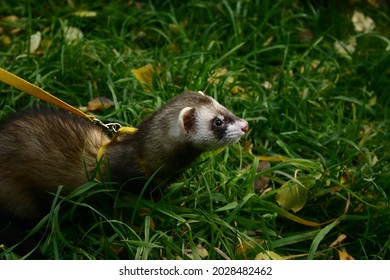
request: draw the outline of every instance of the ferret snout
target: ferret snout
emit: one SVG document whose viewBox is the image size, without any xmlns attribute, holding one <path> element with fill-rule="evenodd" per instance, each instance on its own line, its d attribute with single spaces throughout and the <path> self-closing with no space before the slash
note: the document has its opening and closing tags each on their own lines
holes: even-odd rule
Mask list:
<svg viewBox="0 0 390 280">
<path fill-rule="evenodd" d="M 249 125 L 247 121 L 243 120 L 241 120 L 241 128 L 242 132 L 247 133 L 249 130 Z"/>
</svg>

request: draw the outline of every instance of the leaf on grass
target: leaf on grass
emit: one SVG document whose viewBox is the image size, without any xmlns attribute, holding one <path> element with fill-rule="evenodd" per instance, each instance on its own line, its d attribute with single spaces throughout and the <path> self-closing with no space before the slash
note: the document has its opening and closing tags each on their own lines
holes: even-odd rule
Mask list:
<svg viewBox="0 0 390 280">
<path fill-rule="evenodd" d="M 266 47 L 270 45 L 274 39 L 274 37 L 272 36 L 268 38 L 262 45 L 264 47 Z"/>
<path fill-rule="evenodd" d="M 83 38 L 84 35 L 83 34 L 81 30 L 75 27 L 65 27 L 65 39 L 68 44 L 74 44 L 76 43 Z"/>
<path fill-rule="evenodd" d="M 366 124 L 368 125 L 363 125 L 363 126 L 359 132 L 359 137 L 361 137 L 361 139 L 358 144 L 358 147 L 364 147 L 365 143 L 375 137 L 377 134 L 378 133 L 375 128 L 372 124 Z"/>
<path fill-rule="evenodd" d="M 284 162 L 288 160 L 289 160 L 289 158 L 281 155 L 276 155 L 270 156 L 261 155 L 257 156 L 258 159 L 262 161 L 273 162 Z"/>
<path fill-rule="evenodd" d="M 228 72 L 227 68 L 219 68 L 212 72 L 211 76 L 208 78 L 208 82 L 211 84 L 217 85 L 218 84 L 223 80 L 224 80 L 225 85 L 228 85 L 233 83 L 234 82 L 234 78 L 228 74 Z"/>
<path fill-rule="evenodd" d="M 272 88 L 272 84 L 268 81 L 263 81 L 265 82 L 261 83 L 261 86 L 265 89 L 271 89 Z"/>
<path fill-rule="evenodd" d="M 83 10 L 79 10 L 81 11 L 78 11 L 72 14 L 79 17 L 95 17 L 97 16 L 97 12 L 93 11 Z"/>
<path fill-rule="evenodd" d="M 266 253 L 260 253 L 256 255 L 255 260 L 284 260 L 284 257 L 283 257 L 276 253 L 272 251 L 268 251 L 268 250 L 264 252 Z"/>
<path fill-rule="evenodd" d="M 11 44 L 11 38 L 7 35 L 3 35 L 1 38 L 2 44 L 7 45 Z"/>
<path fill-rule="evenodd" d="M 148 64 L 144 66 L 136 69 L 132 69 L 131 71 L 135 77 L 140 83 L 145 84 L 149 87 L 145 88 L 144 89 L 144 90 L 149 92 L 153 85 L 153 81 L 154 69 L 152 65 L 150 64 Z"/>
<path fill-rule="evenodd" d="M 187 248 L 183 250 L 187 257 L 188 257 L 193 260 L 196 259 L 198 259 L 198 257 L 194 257 L 194 255 L 196 255 L 200 257 L 200 259 L 204 259 L 208 256 L 208 252 L 204 246 L 200 244 L 198 244 L 193 250 L 191 249 L 187 249 Z"/>
<path fill-rule="evenodd" d="M 213 249 L 226 260 L 231 260 L 229 256 L 227 254 L 217 247 L 214 247 Z"/>
<path fill-rule="evenodd" d="M 347 42 L 337 41 L 335 41 L 334 46 L 335 49 L 338 54 L 349 59 L 351 59 L 350 55 L 354 53 L 356 48 L 357 43 L 355 37 L 350 37 Z"/>
<path fill-rule="evenodd" d="M 231 91 L 233 94 L 244 93 L 245 91 L 245 90 L 242 86 L 236 85 L 232 87 Z M 243 95 L 243 97 L 248 97 L 245 95 Z"/>
<path fill-rule="evenodd" d="M 366 16 L 362 13 L 357 11 L 355 11 L 352 17 L 352 22 L 354 26 L 355 31 L 358 32 L 366 33 L 371 31 L 375 28 L 375 24 L 372 18 Z"/>
<path fill-rule="evenodd" d="M 276 192 L 276 200 L 281 207 L 287 210 L 293 210 L 295 213 L 302 209 L 306 203 L 308 190 L 316 181 L 312 178 L 307 176 L 288 181 L 281 186 Z"/>
<path fill-rule="evenodd" d="M 260 254 L 256 255 L 255 260 L 287 260 L 305 256 L 308 254 L 301 254 L 285 256 L 281 256 L 278 254 L 272 251 L 268 251 L 268 250 L 264 252 L 266 253 L 258 253 Z"/>
<path fill-rule="evenodd" d="M 352 256 L 348 254 L 345 248 L 342 248 L 342 251 L 338 250 L 337 250 L 339 254 L 339 259 L 342 260 L 355 260 Z"/>
<path fill-rule="evenodd" d="M 205 248 L 205 247 L 199 244 L 197 246 L 197 251 L 200 257 L 204 259 L 205 258 L 208 256 L 208 252 Z"/>
<path fill-rule="evenodd" d="M 303 29 L 298 31 L 298 36 L 300 40 L 300 42 L 310 42 L 314 39 L 314 35 L 313 34 L 310 30 L 306 29 Z"/>
<path fill-rule="evenodd" d="M 25 26 L 22 20 L 20 20 L 20 18 L 14 15 L 9 15 L 11 16 L 6 16 L 1 19 L 2 23 L 2 24 L 0 27 L 0 34 L 11 34 L 16 35 L 22 32 L 25 27 Z"/>
<path fill-rule="evenodd" d="M 6 16 L 2 18 L 2 20 L 7 22 L 14 23 L 18 22 L 20 21 L 19 17 L 18 17 L 14 15 L 9 15 L 11 16 Z"/>
<path fill-rule="evenodd" d="M 268 187 L 270 181 L 269 177 L 264 176 L 260 176 L 260 177 L 255 179 L 254 184 L 254 188 L 255 192 L 260 193 Z M 265 162 L 263 161 L 261 162 L 260 162 L 257 169 L 257 173 L 259 173 L 267 170 L 272 167 L 271 166 L 269 162 Z"/>
<path fill-rule="evenodd" d="M 29 53 L 32 54 L 37 50 L 41 42 L 41 34 L 38 30 L 36 33 L 31 35 L 30 38 L 30 44 Z"/>
<path fill-rule="evenodd" d="M 245 242 L 244 242 L 239 238 L 235 246 L 235 251 L 236 255 L 243 255 L 244 258 L 247 259 L 246 252 L 250 251 L 253 249 L 258 247 L 259 245 L 264 243 L 264 240 L 259 238 L 255 238 L 249 241 Z"/>
<path fill-rule="evenodd" d="M 269 202 L 265 200 L 261 200 L 261 204 L 273 211 L 279 215 L 294 222 L 304 225 L 312 227 L 317 227 L 331 222 L 335 219 L 321 223 L 319 223 L 305 219 L 302 218 L 291 213 L 271 202 Z"/>
<path fill-rule="evenodd" d="M 90 111 L 102 110 L 107 109 L 113 106 L 114 104 L 114 103 L 111 99 L 104 97 L 97 97 L 88 102 L 87 110 Z"/>
</svg>

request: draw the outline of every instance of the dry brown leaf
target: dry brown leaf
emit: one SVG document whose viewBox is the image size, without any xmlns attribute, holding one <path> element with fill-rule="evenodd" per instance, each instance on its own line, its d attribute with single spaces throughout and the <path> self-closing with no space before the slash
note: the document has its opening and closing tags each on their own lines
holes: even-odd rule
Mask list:
<svg viewBox="0 0 390 280">
<path fill-rule="evenodd" d="M 144 89 L 144 90 L 150 92 L 150 89 L 148 88 L 152 88 L 153 84 L 153 79 L 154 71 L 155 73 L 153 66 L 150 64 L 148 64 L 144 66 L 136 69 L 132 69 L 131 71 L 135 77 L 140 83 L 145 84 L 149 87 L 145 88 Z"/>
<path fill-rule="evenodd" d="M 229 256 L 220 249 L 216 247 L 212 248 L 226 260 L 231 260 Z"/>
<path fill-rule="evenodd" d="M 298 36 L 301 42 L 311 42 L 314 38 L 313 34 L 310 30 L 306 29 L 305 29 L 298 31 Z"/>
<path fill-rule="evenodd" d="M 344 234 L 340 234 L 337 239 L 330 244 L 329 247 L 332 248 L 341 244 L 343 240 L 344 240 L 348 237 Z"/>
<path fill-rule="evenodd" d="M 262 45 L 264 47 L 266 47 L 270 45 L 274 39 L 274 37 L 272 36 L 268 38 Z"/>
<path fill-rule="evenodd" d="M 116 255 L 118 256 L 121 252 L 122 253 L 124 248 L 123 247 L 123 246 L 116 245 L 110 244 L 109 247 L 110 251 L 111 251 Z"/>
<path fill-rule="evenodd" d="M 255 179 L 254 184 L 254 188 L 255 192 L 260 193 L 266 188 L 268 187 L 270 180 L 268 177 L 264 176 L 260 176 L 259 178 Z M 263 171 L 268 170 L 271 166 L 269 162 L 261 161 L 258 166 L 257 171 L 259 173 Z"/>
<path fill-rule="evenodd" d="M 149 225 L 151 230 L 155 230 L 155 223 L 153 218 L 150 218 L 150 220 Z"/>
<path fill-rule="evenodd" d="M 111 99 L 104 97 L 97 97 L 88 102 L 87 111 L 91 111 L 102 110 L 107 109 L 114 105 L 114 103 Z"/>
<path fill-rule="evenodd" d="M 24 30 L 20 27 L 23 26 L 23 22 L 20 19 L 20 18 L 14 15 L 9 15 L 11 16 L 6 16 L 2 18 L 2 21 L 6 23 L 5 26 L 1 26 L 2 32 L 3 33 L 16 35 L 23 31 Z"/>
<path fill-rule="evenodd" d="M 290 158 L 281 155 L 267 156 L 259 155 L 261 156 L 257 156 L 258 159 L 262 161 L 273 162 L 284 162 L 288 160 Z"/>
<path fill-rule="evenodd" d="M 257 246 L 258 244 L 262 244 L 264 241 L 264 240 L 257 238 L 254 239 L 248 242 L 243 242 L 241 241 L 243 240 L 239 239 L 235 246 L 235 251 L 237 255 L 243 255 L 244 258 L 247 259 L 246 252 L 251 250 Z"/>
</svg>

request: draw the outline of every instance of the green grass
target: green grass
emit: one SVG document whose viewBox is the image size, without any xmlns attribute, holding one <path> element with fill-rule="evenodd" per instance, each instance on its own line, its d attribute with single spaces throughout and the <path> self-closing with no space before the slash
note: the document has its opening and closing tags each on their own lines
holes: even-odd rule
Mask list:
<svg viewBox="0 0 390 280">
<path fill-rule="evenodd" d="M 256 1 L 121 1 L 85 3 L 70 1 L 74 6 L 58 1 L 10 1 L 0 0 L 0 66 L 36 84 L 75 106 L 84 106 L 94 97 L 105 96 L 115 101 L 115 106 L 99 114 L 102 120 L 134 125 L 170 98 L 184 90 L 203 90 L 250 123 L 250 133 L 241 143 L 221 151 L 203 155 L 177 182 L 172 184 L 159 201 L 146 200 L 108 188 L 106 184 L 88 183 L 64 199 L 58 192 L 50 213 L 35 230 L 46 231 L 40 247 L 51 259 L 164 259 L 189 258 L 185 253 L 191 250 L 193 258 L 220 259 L 253 259 L 260 253 L 272 251 L 282 256 L 300 255 L 297 259 L 339 259 L 339 251 L 344 251 L 356 259 L 390 259 L 390 212 L 389 208 L 390 172 L 390 131 L 389 104 L 390 81 L 389 6 L 374 7 L 364 0 L 351 5 L 342 1 Z M 1 84 L 0 118 L 43 102 Z M 280 207 L 275 198 L 281 186 L 301 186 L 307 197 L 298 213 Z M 152 92 L 147 92 L 131 73 L 131 69 L 140 67 L 150 63 L 157 69 L 153 81 Z M 355 32 L 351 19 L 355 9 L 374 19 L 375 30 L 365 34 Z M 334 47 L 335 40 L 346 42 L 352 36 L 356 36 L 356 50 L 342 57 Z M 41 46 L 39 53 L 29 54 L 30 35 L 38 31 L 50 45 Z M 64 33 L 68 26 L 79 28 L 85 37 L 74 44 L 67 44 Z M 254 191 L 254 183 L 261 175 L 269 178 L 268 192 L 260 194 Z M 270 169 L 258 173 L 259 156 L 273 156 Z M 73 14 L 81 10 L 96 11 L 97 17 L 78 17 Z M 15 259 L 16 255 L 3 250 L 0 254 L 1 259 Z M 212 83 L 210 77 L 223 68 L 226 73 Z M 342 233 L 347 237 L 335 246 L 330 246 Z M 4 16 L 18 16 L 18 22 L 5 21 Z M 201 245 L 209 254 L 205 258 L 196 247 Z M 148 209 L 146 217 L 136 209 Z M 266 89 L 264 82 L 273 86 Z"/>
</svg>

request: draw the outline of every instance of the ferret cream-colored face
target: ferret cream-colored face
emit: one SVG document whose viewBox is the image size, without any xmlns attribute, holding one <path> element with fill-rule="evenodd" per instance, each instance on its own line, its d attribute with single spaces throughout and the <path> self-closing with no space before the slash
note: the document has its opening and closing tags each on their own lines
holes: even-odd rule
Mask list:
<svg viewBox="0 0 390 280">
<path fill-rule="evenodd" d="M 188 99 L 185 101 L 189 106 L 182 109 L 179 115 L 179 121 L 180 133 L 176 134 L 179 138 L 181 133 L 185 135 L 189 142 L 200 150 L 211 150 L 220 148 L 237 142 L 241 137 L 247 133 L 249 129 L 248 122 L 236 116 L 212 98 L 200 92 L 185 96 Z"/>
<path fill-rule="evenodd" d="M 236 143 L 240 138 L 248 132 L 249 128 L 248 123 L 244 120 L 237 117 L 215 101 L 213 109 L 207 106 L 196 110 L 196 125 L 197 132 L 191 136 L 192 140 L 195 145 L 205 146 L 209 149 L 216 149 Z"/>
</svg>

